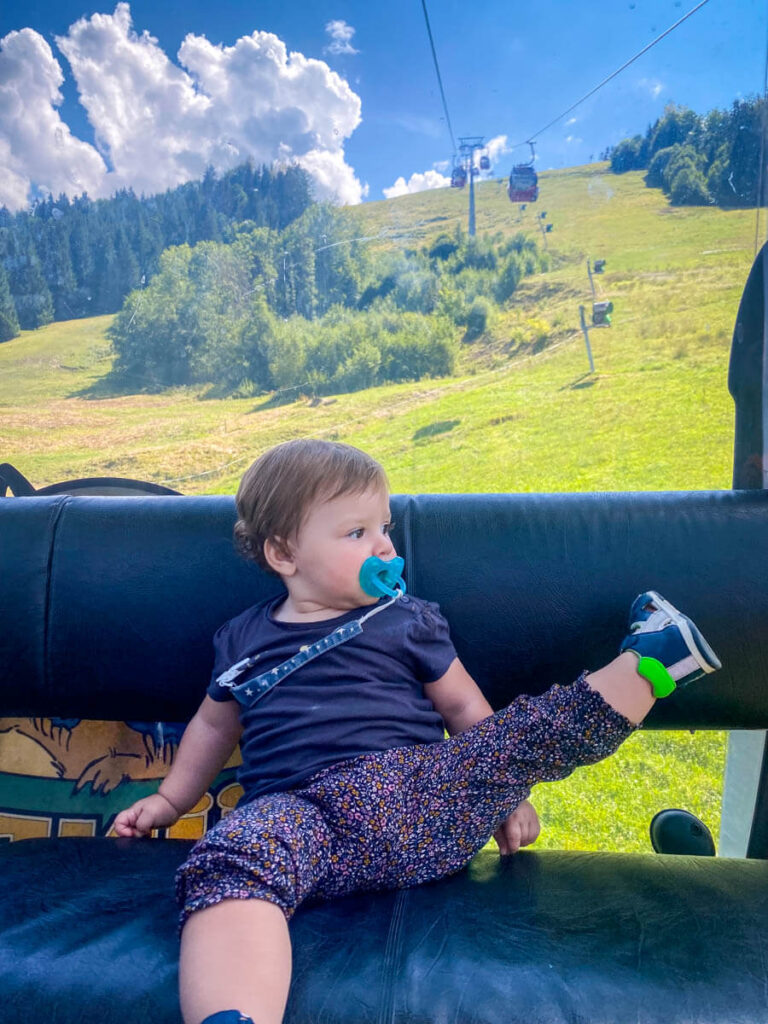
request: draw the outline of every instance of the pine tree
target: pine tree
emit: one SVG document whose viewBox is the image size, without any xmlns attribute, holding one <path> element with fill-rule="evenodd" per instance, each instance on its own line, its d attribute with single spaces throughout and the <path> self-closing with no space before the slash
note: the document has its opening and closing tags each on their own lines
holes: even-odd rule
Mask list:
<svg viewBox="0 0 768 1024">
<path fill-rule="evenodd" d="M 91 315 L 93 299 L 95 260 L 94 241 L 91 225 L 92 218 L 88 207 L 81 209 L 74 214 L 70 240 L 71 261 L 76 281 L 76 290 L 70 303 L 73 318 Z M 77 208 L 77 199 L 74 204 Z"/>
<path fill-rule="evenodd" d="M 18 318 L 21 329 L 33 329 L 51 322 L 53 318 L 53 304 L 51 294 L 43 276 L 38 257 L 31 238 L 28 233 L 25 239 L 16 236 L 12 238 L 7 265 L 9 286 Z"/>
<path fill-rule="evenodd" d="M 76 316 L 77 296 L 77 284 L 71 262 L 68 224 L 64 222 L 58 208 L 54 208 L 55 213 L 59 213 L 59 217 L 53 217 L 45 224 L 37 245 L 42 272 L 52 296 L 54 320 L 70 319 Z"/>
<path fill-rule="evenodd" d="M 296 166 L 277 171 L 247 162 L 219 176 L 209 167 L 202 181 L 188 182 L 161 195 L 138 198 L 130 188 L 120 190 L 110 199 L 92 201 L 85 192 L 70 202 L 65 195 L 38 201 L 28 210 L 14 214 L 0 207 L 0 233 L 5 229 L 13 239 L 12 249 L 0 254 L 23 325 L 37 326 L 51 318 L 64 319 L 118 311 L 126 294 L 135 287 L 147 284 L 158 271 L 161 253 L 169 246 L 223 240 L 230 244 L 238 235 L 233 226 L 250 219 L 252 228 L 263 226 L 275 231 L 292 223 L 312 204 L 307 174 Z M 297 281 L 290 285 L 287 307 L 312 313 L 316 303 L 312 288 Z M 297 256 L 309 273 L 311 261 L 308 253 Z M 272 270 L 269 287 L 272 291 L 278 275 Z M 275 264 L 282 261 L 282 249 L 278 260 L 273 253 L 268 262 Z M 36 278 L 42 272 L 43 285 Z"/>
<path fill-rule="evenodd" d="M 1 264 L 0 267 L 0 342 L 5 342 L 17 336 L 20 329 L 15 307 L 12 299 L 7 276 Z"/>
<path fill-rule="evenodd" d="M 117 311 L 125 296 L 139 286 L 140 282 L 139 264 L 132 248 L 125 230 L 121 226 L 117 231 L 115 248 L 118 279 L 119 283 L 116 300 L 116 305 L 109 312 Z"/>
<path fill-rule="evenodd" d="M 112 312 L 119 308 L 125 293 L 122 291 L 120 271 L 116 250 L 112 238 L 105 233 L 98 245 L 96 251 L 96 267 L 94 275 L 94 288 L 91 313 L 95 315 Z"/>
</svg>

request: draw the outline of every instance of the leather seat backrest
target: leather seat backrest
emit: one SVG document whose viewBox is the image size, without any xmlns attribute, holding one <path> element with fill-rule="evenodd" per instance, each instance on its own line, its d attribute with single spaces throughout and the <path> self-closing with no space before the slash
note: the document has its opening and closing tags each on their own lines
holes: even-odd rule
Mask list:
<svg viewBox="0 0 768 1024">
<path fill-rule="evenodd" d="M 395 544 L 406 559 L 408 586 L 413 593 L 439 602 L 450 623 L 459 655 L 497 708 L 521 692 L 535 693 L 612 659 L 625 632 L 628 606 L 639 591 L 656 588 L 699 622 L 724 664 L 724 671 L 656 707 L 646 726 L 653 728 L 767 728 L 768 724 L 768 492 L 394 496 Z M 194 712 L 204 692 L 212 664 L 211 635 L 224 620 L 280 589 L 280 582 L 240 559 L 232 548 L 233 498 L 209 497 L 35 497 L 0 501 L 0 715 L 36 715 L 120 720 L 183 721 Z"/>
</svg>

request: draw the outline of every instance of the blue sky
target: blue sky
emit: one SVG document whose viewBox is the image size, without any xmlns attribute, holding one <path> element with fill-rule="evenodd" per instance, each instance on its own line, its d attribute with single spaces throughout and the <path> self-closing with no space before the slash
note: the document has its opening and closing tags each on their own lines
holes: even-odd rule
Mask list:
<svg viewBox="0 0 768 1024">
<path fill-rule="evenodd" d="M 228 48 L 255 31 L 274 33 L 291 50 L 324 62 L 348 84 L 347 113 L 334 129 L 339 151 L 321 170 L 330 184 L 335 173 L 345 175 L 345 195 L 379 200 L 396 179 L 444 168 L 452 156 L 419 0 L 393 0 L 389 4 L 318 0 L 202 3 L 132 0 L 130 10 L 134 33 L 149 32 L 174 65 L 181 42 L 188 33 Z M 540 0 L 536 3 L 432 0 L 428 5 L 455 135 L 506 136 L 508 145 L 525 140 L 693 7 L 696 0 L 591 0 L 587 5 L 565 0 Z M 538 168 L 579 165 L 628 134 L 644 131 L 671 100 L 704 111 L 763 91 L 767 25 L 765 0 L 709 0 L 708 4 L 601 91 L 537 140 Z M 137 140 L 126 140 L 125 128 L 110 135 L 108 119 L 117 117 L 120 95 L 113 95 L 110 110 L 102 110 L 98 140 L 81 103 L 70 63 L 55 43 L 78 18 L 114 14 L 115 2 L 87 7 L 69 0 L 34 3 L 5 0 L 0 9 L 0 39 L 15 30 L 30 29 L 47 42 L 64 76 L 62 105 L 55 109 L 74 137 L 99 149 L 105 165 L 96 173 L 97 153 L 62 149 L 62 159 L 91 161 L 90 171 L 69 177 L 87 184 L 113 171 L 114 184 L 128 183 L 135 174 L 144 189 L 151 187 L 152 133 L 144 130 L 140 161 Z M 248 93 L 240 86 L 225 102 L 240 106 L 226 145 L 240 157 L 253 139 L 270 138 L 270 144 L 298 152 L 313 131 L 333 148 L 326 117 L 333 87 L 330 80 L 316 88 L 308 81 L 285 103 L 313 108 L 306 124 L 286 107 L 280 117 L 244 120 Z M 25 122 L 3 120 L 2 87 L 20 68 L 17 60 L 0 69 L 0 174 L 3 160 L 3 135 L 15 161 L 11 167 L 18 197 L 27 180 L 55 190 L 63 186 L 34 146 L 45 146 L 45 130 L 61 134 L 51 123 L 34 139 L 28 129 L 41 118 L 20 78 L 13 102 L 30 105 Z M 194 158 L 176 159 L 179 148 L 195 149 L 196 131 L 208 133 L 200 151 L 222 160 L 220 142 L 211 137 L 221 106 L 204 118 L 202 113 L 168 159 L 167 175 L 192 173 Z M 148 121 L 167 143 L 178 121 L 177 108 L 161 103 Z M 502 176 L 527 150 L 506 153 L 499 143 L 494 172 Z M 136 91 L 171 88 L 172 67 L 166 66 L 162 82 L 138 82 Z M 77 50 L 82 75 L 87 74 L 87 39 L 84 33 Z M 99 73 L 91 81 L 91 121 L 96 119 Z M 333 22 L 346 25 L 330 53 L 333 39 L 326 27 Z M 225 74 L 241 75 L 235 54 Z M 359 124 L 355 125 L 353 93 L 359 100 Z M 137 111 L 129 108 L 123 116 L 134 124 Z M 121 58 L 101 55 L 110 67 Z M 123 77 L 115 90 L 129 93 Z M 22 58 L 34 60 L 34 47 Z"/>
</svg>

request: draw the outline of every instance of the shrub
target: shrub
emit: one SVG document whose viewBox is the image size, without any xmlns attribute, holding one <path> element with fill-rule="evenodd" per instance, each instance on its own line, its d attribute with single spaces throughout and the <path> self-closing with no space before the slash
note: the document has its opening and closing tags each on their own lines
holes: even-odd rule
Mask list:
<svg viewBox="0 0 768 1024">
<path fill-rule="evenodd" d="M 706 181 L 701 171 L 692 165 L 684 165 L 675 175 L 671 183 L 670 194 L 670 201 L 672 205 L 704 205 L 711 202 Z"/>
<path fill-rule="evenodd" d="M 675 152 L 679 147 L 675 146 L 671 146 L 659 150 L 652 159 L 645 177 L 645 182 L 648 187 L 664 188 L 666 184 L 666 173 L 668 165 Z"/>
<path fill-rule="evenodd" d="M 392 294 L 395 305 L 399 308 L 415 312 L 430 313 L 434 310 L 438 297 L 438 279 L 436 275 L 426 269 L 409 269 L 398 276 L 394 290 Z"/>
<path fill-rule="evenodd" d="M 524 268 L 517 253 L 513 252 L 504 261 L 496 284 L 495 295 L 497 302 L 502 303 L 512 295 L 517 288 L 524 274 Z"/>
<path fill-rule="evenodd" d="M 444 317 L 423 315 L 394 309 L 376 309 L 365 315 L 336 306 L 322 319 L 309 322 L 298 316 L 277 325 L 270 367 L 276 387 L 294 387 L 322 394 L 359 390 L 388 382 L 416 380 L 426 376 L 443 376 L 453 371 L 458 342 L 453 327 Z"/>
<path fill-rule="evenodd" d="M 466 309 L 466 303 L 463 293 L 456 287 L 452 278 L 441 282 L 436 309 L 437 315 L 446 317 L 455 324 L 465 323 Z"/>
<path fill-rule="evenodd" d="M 446 260 L 457 251 L 459 246 L 457 241 L 444 233 L 439 235 L 429 250 L 429 258 L 439 260 Z"/>
<path fill-rule="evenodd" d="M 648 146 L 647 141 L 641 135 L 637 135 L 632 138 L 621 141 L 613 150 L 611 154 L 611 169 L 613 173 L 621 174 L 633 170 L 643 169 L 646 165 Z"/>
<path fill-rule="evenodd" d="M 269 370 L 273 386 L 278 390 L 293 387 L 303 388 L 308 378 L 306 351 L 306 322 L 300 317 L 294 317 L 284 321 L 276 321 L 273 339 L 267 353 Z"/>
<path fill-rule="evenodd" d="M 331 390 L 343 392 L 348 392 L 365 389 L 371 387 L 377 383 L 382 360 L 381 353 L 373 344 L 364 340 L 336 371 L 330 381 Z"/>
<path fill-rule="evenodd" d="M 397 381 L 418 380 L 424 377 L 445 376 L 453 371 L 458 346 L 455 331 L 450 323 L 443 318 L 433 316 L 427 319 L 413 314 L 401 314 L 399 319 L 385 319 L 383 329 L 377 338 L 382 356 L 381 381 Z"/>
<path fill-rule="evenodd" d="M 492 306 L 490 302 L 483 297 L 479 297 L 475 301 L 469 311 L 467 318 L 467 327 L 465 337 L 465 341 L 472 341 L 476 339 L 486 332 L 492 311 Z"/>
<path fill-rule="evenodd" d="M 117 357 L 115 369 L 158 386 L 209 383 L 216 394 L 247 394 L 275 389 L 354 390 L 393 380 L 413 380 L 452 372 L 459 339 L 453 325 L 465 326 L 468 341 L 486 332 L 497 302 L 508 301 L 523 277 L 548 265 L 535 240 L 520 232 L 508 241 L 499 234 L 467 237 L 460 229 L 453 237 L 443 234 L 430 246 L 394 255 L 362 251 L 345 219 L 327 207 L 312 207 L 282 232 L 243 222 L 234 233 L 232 243 L 206 242 L 167 249 L 162 255 L 158 272 L 146 288 L 131 293 L 110 331 Z"/>
</svg>

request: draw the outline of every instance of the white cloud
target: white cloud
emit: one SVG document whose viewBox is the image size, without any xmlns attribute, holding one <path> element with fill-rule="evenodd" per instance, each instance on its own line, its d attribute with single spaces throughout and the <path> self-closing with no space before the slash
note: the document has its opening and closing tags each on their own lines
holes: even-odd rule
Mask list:
<svg viewBox="0 0 768 1024">
<path fill-rule="evenodd" d="M 95 192 L 106 171 L 104 161 L 93 147 L 73 137 L 68 127 L 61 119 L 57 109 L 64 99 L 60 91 L 63 80 L 61 69 L 48 44 L 39 34 L 29 29 L 8 33 L 0 42 L 0 203 L 14 209 L 25 206 L 31 186 L 42 187 L 57 195 L 62 191 L 72 194 L 84 191 Z"/>
<path fill-rule="evenodd" d="M 325 47 L 324 52 L 336 55 L 343 54 L 354 55 L 360 52 L 352 46 L 351 42 L 356 30 L 343 20 L 332 20 L 326 24 L 325 29 L 326 33 L 331 37 L 331 43 Z"/>
<path fill-rule="evenodd" d="M 383 189 L 383 194 L 389 199 L 408 194 L 418 193 L 422 191 L 445 187 L 450 185 L 450 178 L 445 176 L 434 170 L 428 170 L 423 173 L 413 173 L 408 181 L 401 176 L 397 179 L 393 186 Z"/>
<path fill-rule="evenodd" d="M 508 139 L 507 135 L 500 135 L 491 139 L 486 145 L 487 152 L 492 166 L 503 156 L 512 151 L 507 145 Z"/>
<path fill-rule="evenodd" d="M 345 163 L 343 152 L 332 152 L 316 149 L 301 157 L 298 161 L 314 179 L 314 191 L 317 198 L 322 201 L 339 201 L 345 204 L 355 204 L 368 194 L 369 188 L 368 184 L 362 185 L 355 176 L 353 168 Z"/>
<path fill-rule="evenodd" d="M 572 135 L 567 135 L 564 141 L 568 144 L 578 144 L 583 142 L 583 138 Z"/>
<path fill-rule="evenodd" d="M 318 197 L 358 203 L 366 191 L 344 159 L 344 143 L 360 122 L 360 97 L 325 63 L 288 50 L 275 34 L 256 31 L 237 40 L 233 46 L 215 45 L 202 36 L 187 35 L 178 52 L 178 65 L 172 62 L 149 33 L 133 31 L 129 5 L 119 2 L 112 15 L 100 14 L 78 20 L 56 42 L 71 66 L 82 104 L 94 129 L 97 148 L 74 137 L 55 109 L 61 102 L 62 69 L 44 39 L 29 28 L 0 39 L 0 201 L 14 208 L 24 205 L 33 185 L 52 191 L 104 196 L 123 186 L 150 194 L 202 175 L 209 164 L 222 171 L 251 158 L 257 163 L 298 162 L 314 176 Z"/>
<path fill-rule="evenodd" d="M 576 116 L 570 118 L 565 122 L 566 126 L 570 126 L 576 123 L 578 119 Z"/>
<path fill-rule="evenodd" d="M 657 79 L 653 79 L 643 78 L 638 81 L 638 85 L 642 90 L 648 92 L 655 100 L 665 88 L 665 85 Z"/>
</svg>

